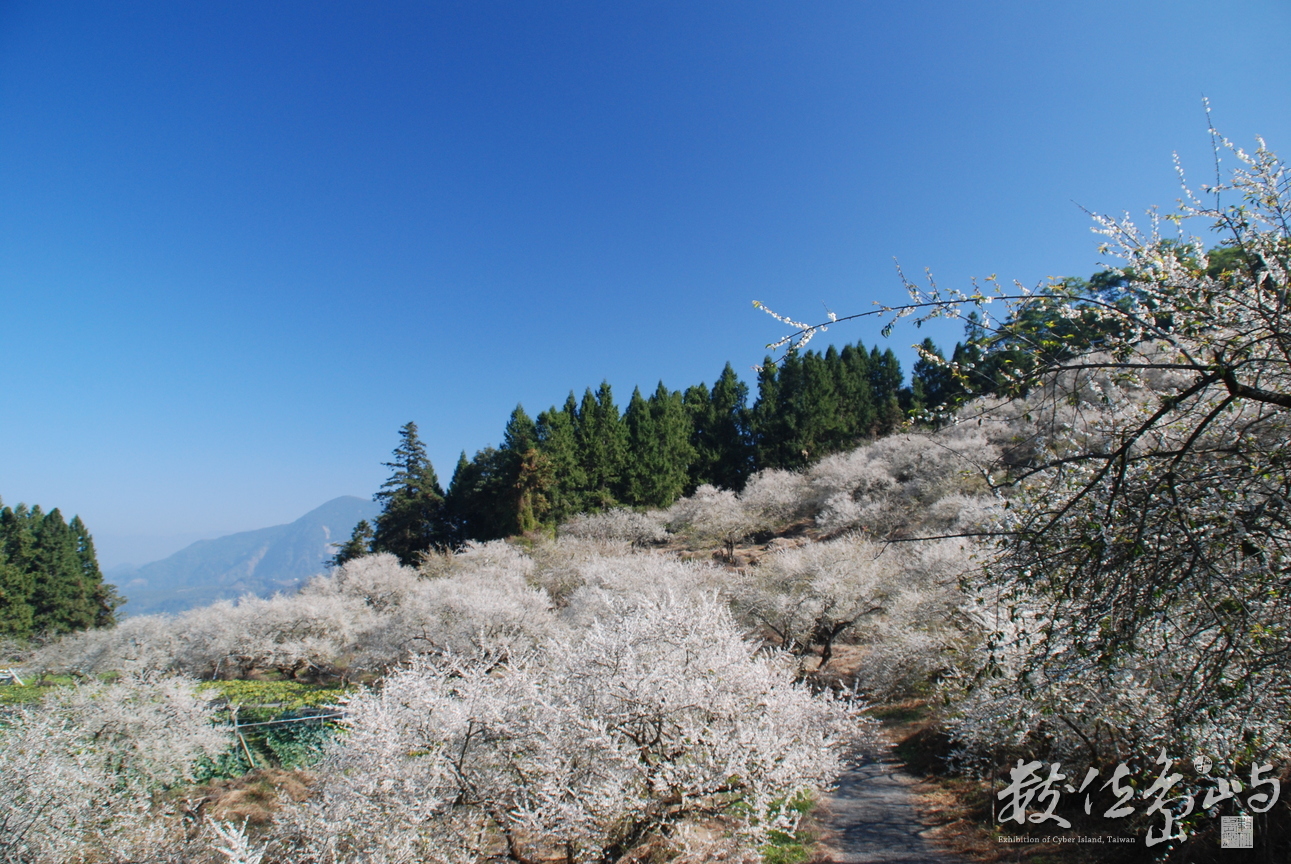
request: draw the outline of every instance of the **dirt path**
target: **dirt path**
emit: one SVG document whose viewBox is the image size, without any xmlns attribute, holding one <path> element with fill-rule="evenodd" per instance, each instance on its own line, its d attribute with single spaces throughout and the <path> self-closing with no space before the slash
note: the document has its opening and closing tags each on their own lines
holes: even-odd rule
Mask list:
<svg viewBox="0 0 1291 864">
<path fill-rule="evenodd" d="M 829 864 L 966 864 L 968 860 L 937 848 L 924 835 L 928 828 L 918 820 L 910 788 L 918 781 L 901 770 L 900 763 L 890 756 L 874 757 L 868 756 L 863 758 L 843 775 L 835 792 L 827 801 L 827 816 L 822 820 L 828 832 L 824 846 Z"/>
</svg>

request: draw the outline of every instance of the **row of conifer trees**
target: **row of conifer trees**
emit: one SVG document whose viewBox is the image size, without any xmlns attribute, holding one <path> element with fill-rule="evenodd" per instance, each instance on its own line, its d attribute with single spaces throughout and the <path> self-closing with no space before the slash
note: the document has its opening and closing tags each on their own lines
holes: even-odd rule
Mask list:
<svg viewBox="0 0 1291 864">
<path fill-rule="evenodd" d="M 38 634 L 56 634 L 93 627 L 110 626 L 114 621 L 114 610 L 122 601 L 112 585 L 105 583 L 98 564 L 92 538 L 79 516 L 67 522 L 57 508 L 46 513 L 38 506 L 30 507 L 20 504 L 16 507 L 0 506 L 0 634 L 22 638 Z"/>
<path fill-rule="evenodd" d="M 410 564 L 428 547 L 451 548 L 469 540 L 496 539 L 555 524 L 577 513 L 616 506 L 665 507 L 704 483 L 739 490 L 753 472 L 767 468 L 799 468 L 824 455 L 891 432 L 912 412 L 928 406 L 928 394 L 939 392 L 939 366 L 918 362 L 912 387 L 904 387 L 901 367 L 893 352 L 857 345 L 791 354 L 776 363 L 767 358 L 758 374 L 756 399 L 749 405 L 750 390 L 728 363 L 711 388 L 702 382 L 683 391 L 670 390 L 661 382 L 648 397 L 636 389 L 621 412 L 608 382 L 531 417 L 520 405 L 511 413 L 499 447 L 485 447 L 469 459 L 463 452 L 445 493 L 411 422 L 404 427 L 390 467 L 393 473 L 376 497 L 385 507 L 375 526 L 362 522 L 334 560 L 339 563 L 370 551 L 391 551 Z"/>
</svg>

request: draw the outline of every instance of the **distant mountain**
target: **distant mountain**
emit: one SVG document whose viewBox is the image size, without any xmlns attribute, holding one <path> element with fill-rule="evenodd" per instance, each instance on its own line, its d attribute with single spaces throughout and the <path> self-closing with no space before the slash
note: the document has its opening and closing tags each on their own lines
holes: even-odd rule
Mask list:
<svg viewBox="0 0 1291 864">
<path fill-rule="evenodd" d="M 377 503 L 352 496 L 342 496 L 324 504 L 291 523 L 207 540 L 200 540 L 166 558 L 137 568 L 113 568 L 112 581 L 129 600 L 117 615 L 132 615 L 179 611 L 249 593 L 264 596 L 294 589 L 325 569 L 325 562 L 334 552 L 330 545 L 345 542 L 360 519 L 374 520 L 381 508 Z"/>
</svg>

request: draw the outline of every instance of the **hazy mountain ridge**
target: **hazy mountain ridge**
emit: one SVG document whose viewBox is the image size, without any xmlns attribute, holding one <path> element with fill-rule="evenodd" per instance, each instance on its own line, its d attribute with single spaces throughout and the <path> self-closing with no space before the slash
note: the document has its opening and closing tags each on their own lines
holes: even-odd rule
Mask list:
<svg viewBox="0 0 1291 864">
<path fill-rule="evenodd" d="M 117 586 L 129 601 L 118 613 L 128 615 L 181 611 L 196 606 L 249 593 L 264 596 L 291 589 L 324 570 L 326 560 L 333 554 L 331 544 L 344 542 L 360 519 L 374 519 L 381 509 L 377 503 L 353 496 L 342 496 L 326 503 L 290 523 L 196 542 L 162 560 L 112 574 Z"/>
</svg>

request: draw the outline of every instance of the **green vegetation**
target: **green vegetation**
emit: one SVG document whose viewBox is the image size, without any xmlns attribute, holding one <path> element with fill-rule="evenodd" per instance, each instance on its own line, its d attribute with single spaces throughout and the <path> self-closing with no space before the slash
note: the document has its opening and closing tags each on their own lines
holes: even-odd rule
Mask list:
<svg viewBox="0 0 1291 864">
<path fill-rule="evenodd" d="M 307 767 L 321 756 L 326 745 L 338 732 L 336 712 L 332 710 L 353 688 L 340 686 L 320 686 L 291 681 L 230 680 L 205 682 L 198 686 L 198 693 L 226 703 L 217 710 L 216 717 L 222 722 L 236 726 L 237 736 L 227 750 L 200 763 L 195 773 L 197 781 L 238 777 L 256 768 L 273 767 L 288 769 Z"/>
<path fill-rule="evenodd" d="M 124 601 L 110 584 L 105 583 L 99 568 L 91 535 L 78 516 L 67 523 L 57 508 L 46 513 L 38 506 L 19 505 L 15 508 L 0 505 L 0 635 L 25 638 L 38 634 L 55 635 L 88 628 L 110 626 L 115 622 L 114 611 Z"/>
<path fill-rule="evenodd" d="M 71 686 L 76 680 L 70 675 L 46 675 L 37 680 L 25 680 L 23 684 L 0 684 L 0 706 L 28 704 L 39 702 L 49 693 L 52 687 L 61 686 Z"/>
<path fill-rule="evenodd" d="M 469 459 L 462 453 L 446 493 L 442 490 L 413 422 L 403 426 L 389 466 L 393 472 L 376 496 L 386 508 L 373 527 L 361 523 L 332 562 L 338 565 L 370 551 L 392 553 L 411 565 L 421 551 L 509 537 L 557 524 L 577 514 L 620 506 L 665 508 L 704 484 L 739 490 L 754 472 L 769 468 L 798 469 L 829 453 L 842 451 L 899 428 L 910 412 L 922 410 L 949 390 L 945 383 L 927 384 L 920 376 L 941 381 L 943 370 L 917 368 L 914 388 L 903 388 L 901 366 L 891 350 L 868 349 L 859 344 L 823 352 L 792 352 L 775 362 L 768 356 L 758 376 L 756 401 L 749 407 L 750 390 L 728 363 L 711 389 L 703 382 L 678 392 L 660 383 L 648 397 L 637 389 L 621 412 L 608 381 L 576 398 L 572 390 L 561 408 L 553 406 L 532 419 L 521 405 L 512 412 L 498 448 L 486 447 Z"/>
<path fill-rule="evenodd" d="M 767 469 L 800 470 L 821 458 L 891 433 L 909 421 L 931 421 L 977 395 L 1015 390 L 1020 372 L 1046 361 L 1044 351 L 1088 351 L 1111 337 L 1103 318 L 1091 313 L 1074 317 L 1055 305 L 1035 304 L 1002 327 L 988 328 L 975 318 L 968 319 L 965 341 L 956 345 L 948 362 L 934 341 L 925 338 L 908 387 L 894 352 L 855 344 L 820 352 L 792 350 L 777 360 L 767 357 L 758 371 L 756 399 L 749 405 L 750 389 L 727 363 L 711 390 L 704 382 L 678 392 L 660 382 L 648 397 L 637 388 L 621 412 L 608 381 L 532 417 L 518 405 L 505 426 L 500 447 L 485 447 L 470 458 L 462 452 L 446 493 L 441 488 L 413 422 L 402 427 L 389 478 L 375 497 L 386 506 L 374 527 L 362 522 L 332 562 L 338 565 L 369 552 L 391 552 L 410 565 L 426 548 L 457 548 L 467 541 L 489 541 L 552 527 L 577 514 L 618 507 L 665 508 L 704 484 L 739 491 L 755 472 Z M 1128 303 L 1126 276 L 1101 272 L 1090 279 L 1063 279 L 1061 295 L 1088 305 Z"/>
</svg>

